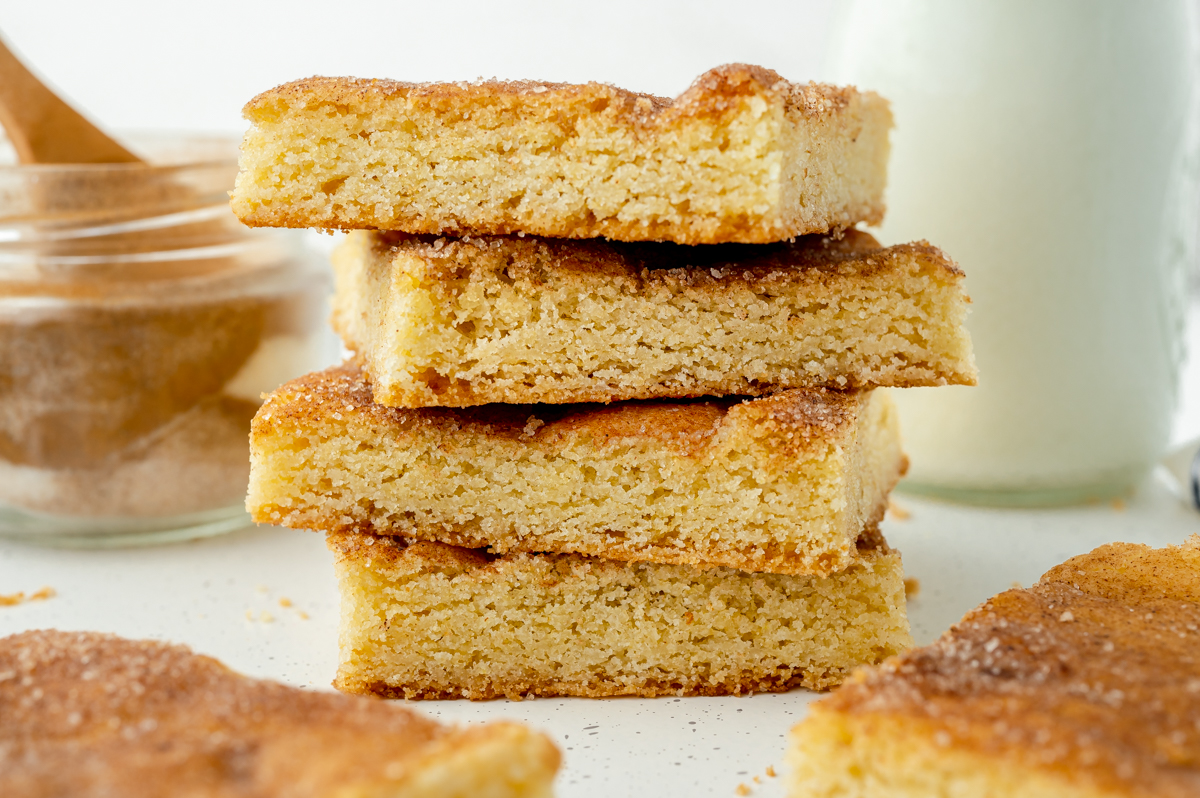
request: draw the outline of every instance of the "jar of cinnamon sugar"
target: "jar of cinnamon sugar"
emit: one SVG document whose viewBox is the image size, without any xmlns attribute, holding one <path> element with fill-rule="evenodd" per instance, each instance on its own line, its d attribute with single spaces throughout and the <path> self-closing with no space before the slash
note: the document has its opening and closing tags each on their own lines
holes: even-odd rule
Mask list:
<svg viewBox="0 0 1200 798">
<path fill-rule="evenodd" d="M 188 538 L 220 533 L 249 523 L 243 505 L 248 475 L 248 431 L 262 393 L 333 360 L 325 320 L 329 281 L 325 264 L 291 231 L 251 231 L 241 226 L 229 211 L 227 195 L 237 171 L 235 146 L 223 140 L 173 140 L 145 141 L 146 164 L 0 166 L 0 535 L 62 545 L 117 545 Z"/>
</svg>

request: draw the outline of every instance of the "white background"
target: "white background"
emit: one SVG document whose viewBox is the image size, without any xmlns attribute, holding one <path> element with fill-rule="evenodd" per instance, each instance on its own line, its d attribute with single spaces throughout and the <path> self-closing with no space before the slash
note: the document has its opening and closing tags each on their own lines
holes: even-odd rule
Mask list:
<svg viewBox="0 0 1200 798">
<path fill-rule="evenodd" d="M 389 2 L 364 0 L 273 2 L 134 0 L 99 2 L 51 0 L 0 1 L 0 29 L 11 47 L 91 117 L 115 129 L 241 130 L 240 107 L 256 94 L 281 83 L 315 74 L 390 78 L 409 81 L 470 80 L 480 77 L 544 79 L 571 82 L 599 81 L 672 97 L 682 92 L 697 75 L 717 64 L 740 61 L 771 67 L 790 80 L 813 79 L 818 73 L 832 0 L 799 0 L 755 3 L 610 0 L 600 3 L 537 0 L 515 3 L 475 0 L 451 2 Z"/>
</svg>

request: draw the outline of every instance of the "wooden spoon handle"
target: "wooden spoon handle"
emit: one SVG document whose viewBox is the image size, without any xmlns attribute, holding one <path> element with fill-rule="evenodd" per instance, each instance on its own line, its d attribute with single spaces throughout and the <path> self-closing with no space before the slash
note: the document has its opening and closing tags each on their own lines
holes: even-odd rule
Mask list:
<svg viewBox="0 0 1200 798">
<path fill-rule="evenodd" d="M 116 163 L 139 162 L 139 158 L 106 135 L 68 105 L 37 79 L 0 40 L 0 120 L 22 163 Z"/>
</svg>

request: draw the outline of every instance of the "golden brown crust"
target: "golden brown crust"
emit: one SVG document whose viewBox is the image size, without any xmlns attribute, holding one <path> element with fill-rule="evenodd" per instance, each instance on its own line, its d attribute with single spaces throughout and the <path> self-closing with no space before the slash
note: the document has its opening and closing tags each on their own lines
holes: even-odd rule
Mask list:
<svg viewBox="0 0 1200 798">
<path fill-rule="evenodd" d="M 438 724 L 404 708 L 333 694 L 301 690 L 238 675 L 211 658 L 196 655 L 184 647 L 149 641 L 131 641 L 108 635 L 44 630 L 12 635 L 0 643 L 0 795 L 48 797 L 203 795 L 215 798 L 262 798 L 279 795 L 324 798 L 340 790 L 389 788 L 402 791 L 426 771 L 490 745 L 528 746 L 529 741 L 547 782 L 558 765 L 558 753 L 550 743 L 514 724 L 494 724 L 463 731 Z"/>
<path fill-rule="evenodd" d="M 399 537 L 350 532 L 331 532 L 326 535 L 327 548 L 339 559 L 369 558 L 373 561 L 393 567 L 400 567 L 402 560 L 414 571 L 433 571 L 450 574 L 462 573 L 485 567 L 495 559 L 495 555 L 489 555 L 482 549 L 473 549 L 436 542 L 415 540 Z"/>
<path fill-rule="evenodd" d="M 623 542 L 621 530 L 609 530 L 610 539 L 602 543 L 579 541 L 570 547 L 573 553 L 601 558 L 616 563 L 645 562 L 689 566 L 704 570 L 720 567 L 732 568 L 744 571 L 792 575 L 828 574 L 862 558 L 863 550 L 860 546 L 847 556 L 832 552 L 822 553 L 814 557 L 810 553 L 787 550 L 783 545 L 763 545 L 752 550 L 698 551 L 671 545 L 633 544 Z M 417 532 L 446 545 L 467 550 L 493 549 L 505 553 L 541 554 L 549 547 L 545 541 L 534 538 L 518 539 L 501 543 L 490 537 L 472 535 L 452 530 L 425 527 Z M 308 528 L 329 533 L 387 534 L 367 524 L 350 522 L 330 516 L 306 517 Z M 886 498 L 867 514 L 865 527 L 859 538 L 872 539 L 886 512 Z"/>
<path fill-rule="evenodd" d="M 374 695 L 382 698 L 417 700 L 443 700 L 464 699 L 482 701 L 506 698 L 517 700 L 529 697 L 570 697 L 593 698 L 629 697 L 652 698 L 670 696 L 683 697 L 752 695 L 756 693 L 780 693 L 802 688 L 817 691 L 824 691 L 843 683 L 852 672 L 852 668 L 830 668 L 822 670 L 802 669 L 790 674 L 706 681 L 695 683 L 664 679 L 645 679 L 633 687 L 600 680 L 585 683 L 533 678 L 522 682 L 512 681 L 496 682 L 478 681 L 468 686 L 405 685 L 394 686 L 382 681 L 361 682 L 339 681 L 334 685 L 343 692 L 360 695 Z"/>
<path fill-rule="evenodd" d="M 1040 586 L 1055 583 L 1067 584 L 1090 595 L 1132 605 L 1161 601 L 1175 601 L 1200 605 L 1200 539 L 1193 535 L 1183 546 L 1154 550 L 1142 545 L 1119 543 L 1109 544 L 1084 555 L 1072 558 L 1048 571 L 1040 580 Z"/>
<path fill-rule="evenodd" d="M 584 405 L 622 402 L 703 400 L 708 397 L 761 398 L 776 392 L 794 390 L 822 390 L 822 386 L 800 385 L 780 385 L 753 379 L 729 376 L 719 379 L 691 380 L 688 387 L 648 385 L 643 388 L 617 391 L 607 386 L 577 389 L 558 389 L 540 386 L 537 390 L 538 406 Z M 530 407 L 531 399 L 526 391 L 517 396 L 515 391 L 485 383 L 458 382 L 436 385 L 436 404 L 429 404 L 429 391 L 411 392 L 398 387 L 389 389 L 377 386 L 373 392 L 374 401 L 397 408 L 422 409 L 444 408 L 467 409 L 504 404 Z M 929 381 L 921 379 L 896 379 L 887 381 L 887 387 L 901 388 L 930 387 Z M 870 389 L 878 386 L 847 380 L 846 391 Z M 363 358 L 352 355 L 351 365 L 369 374 Z M 975 384 L 974 372 L 955 380 L 953 384 Z"/>
<path fill-rule="evenodd" d="M 479 253 L 488 249 L 503 249 L 507 263 L 502 269 L 513 279 L 538 280 L 539 264 L 550 263 L 567 273 L 597 275 L 620 283 L 623 291 L 634 293 L 702 291 L 731 296 L 745 289 L 760 291 L 787 284 L 826 285 L 847 277 L 865 279 L 882 272 L 900 271 L 915 259 L 924 271 L 961 279 L 963 272 L 943 251 L 924 240 L 884 247 L 868 232 L 852 228 L 835 235 L 803 235 L 792 240 L 758 245 L 728 244 L 685 246 L 667 242 L 575 241 L 532 236 L 469 236 L 458 238 L 382 231 L 372 236 L 371 244 L 379 257 L 391 258 L 404 252 L 426 261 L 425 276 L 430 279 L 460 278 L 470 268 L 497 268 L 491 262 L 480 262 Z"/>
<path fill-rule="evenodd" d="M 601 558 L 616 563 L 649 562 L 672 565 L 686 565 L 702 570 L 724 567 L 745 571 L 790 575 L 823 575 L 832 573 L 861 558 L 861 548 L 846 556 L 831 551 L 814 556 L 805 552 L 790 551 L 779 545 L 764 545 L 753 550 L 695 551 L 677 546 L 646 544 L 636 545 L 621 542 L 621 530 L 609 530 L 612 539 L 603 543 L 577 542 L 570 546 L 573 553 Z M 419 534 L 439 543 L 466 550 L 492 549 L 507 554 L 541 554 L 551 547 L 543 540 L 525 538 L 499 542 L 493 538 L 434 527 L 424 527 L 417 530 L 409 530 L 407 534 Z M 305 514 L 303 528 L 334 534 L 386 535 L 388 531 L 378 529 L 371 525 L 329 515 Z M 886 500 L 869 512 L 863 535 L 870 536 L 886 514 Z M 290 517 L 284 516 L 284 525 L 290 524 Z"/>
<path fill-rule="evenodd" d="M 458 574 L 485 568 L 501 555 L 488 552 L 486 544 L 462 537 L 469 542 L 416 540 L 402 536 L 380 534 L 366 528 L 336 528 L 325 528 L 327 545 L 338 557 L 351 558 L 365 556 L 407 571 L 437 571 L 447 574 Z M 606 549 L 599 552 L 578 552 L 579 556 L 590 557 L 590 567 L 597 571 L 623 569 L 628 562 L 654 561 L 665 564 L 690 566 L 702 571 L 725 567 L 752 572 L 762 572 L 696 557 L 681 559 L 675 550 L 666 550 L 667 559 L 632 556 L 625 552 Z M 856 543 L 858 561 L 893 552 L 879 529 L 882 513 L 863 530 Z M 506 553 L 538 555 L 546 554 L 531 547 L 510 550 Z M 770 570 L 764 572 L 787 574 L 787 568 L 778 571 Z M 552 555 L 566 558 L 573 555 Z"/>
<path fill-rule="evenodd" d="M 278 113 L 281 106 L 317 108 L 325 104 L 370 107 L 396 100 L 406 100 L 420 107 L 451 115 L 479 102 L 520 108 L 529 104 L 571 108 L 584 107 L 593 112 L 611 112 L 622 122 L 644 128 L 669 128 L 676 119 L 699 115 L 716 116 L 737 112 L 739 98 L 774 93 L 784 96 L 788 110 L 815 117 L 846 108 L 856 89 L 813 83 L 795 85 L 772 70 L 747 64 L 729 64 L 713 68 L 696 79 L 690 87 L 675 100 L 627 90 L 601 83 L 571 84 L 529 80 L 513 81 L 488 80 L 448 83 L 415 83 L 391 80 L 317 76 L 290 82 L 257 95 L 243 107 L 243 115 L 252 123 Z"/>
<path fill-rule="evenodd" d="M 1051 569 L 1033 588 L 1005 591 L 970 613 L 936 643 L 904 655 L 862 675 L 819 706 L 819 712 L 901 721 L 913 732 L 932 736 L 942 748 L 1056 774 L 1071 782 L 1120 795 L 1184 798 L 1200 791 L 1200 615 L 1200 535 L 1179 546 L 1156 550 L 1124 543 L 1110 544 Z"/>
<path fill-rule="evenodd" d="M 599 447 L 636 437 L 667 445 L 681 454 L 693 453 L 711 439 L 725 419 L 785 438 L 796 451 L 845 432 L 853 425 L 866 395 L 862 392 L 819 389 L 793 390 L 749 402 L 740 397 L 673 402 L 666 400 L 642 403 L 535 405 L 494 404 L 464 408 L 392 408 L 373 402 L 371 383 L 355 365 L 345 364 L 295 379 L 272 393 L 252 424 L 252 436 L 266 436 L 279 425 L 300 426 L 322 423 L 332 411 L 348 419 L 358 416 L 401 429 L 423 426 L 449 433 L 467 431 L 498 439 L 515 440 L 552 451 L 573 437 L 584 435 Z"/>
<path fill-rule="evenodd" d="M 571 84 L 527 80 L 519 81 L 488 80 L 451 83 L 417 83 L 383 79 L 313 76 L 284 84 L 259 94 L 242 108 L 243 116 L 253 123 L 277 115 L 283 106 L 291 108 L 316 108 L 322 105 L 373 107 L 397 100 L 409 100 L 423 108 L 449 114 L 460 112 L 462 107 L 482 102 L 511 106 L 531 102 L 589 106 L 603 102 L 633 124 L 646 124 L 672 103 L 670 99 L 624 90 L 601 83 Z"/>
<path fill-rule="evenodd" d="M 469 548 L 437 542 L 415 540 L 402 537 L 343 531 L 327 533 L 326 546 L 338 557 L 353 557 L 368 556 L 397 566 L 404 557 L 417 570 L 437 570 L 447 572 L 463 572 L 483 568 L 495 561 L 496 555 L 487 553 L 483 548 Z M 865 557 L 890 553 L 892 550 L 876 523 L 863 531 L 857 543 L 860 554 Z M 623 565 L 608 558 L 595 558 L 591 567 L 595 569 L 622 569 Z"/>
</svg>

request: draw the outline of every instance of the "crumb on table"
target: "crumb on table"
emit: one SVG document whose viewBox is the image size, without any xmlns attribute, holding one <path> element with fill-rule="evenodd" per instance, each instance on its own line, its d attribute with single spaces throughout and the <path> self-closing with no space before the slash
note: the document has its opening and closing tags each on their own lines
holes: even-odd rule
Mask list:
<svg viewBox="0 0 1200 798">
<path fill-rule="evenodd" d="M 29 602 L 46 600 L 57 595 L 56 589 L 46 586 L 28 595 L 22 591 L 17 593 L 0 595 L 0 606 L 13 606 Z"/>
<path fill-rule="evenodd" d="M 920 580 L 914 577 L 906 577 L 903 579 L 906 599 L 912 599 L 917 597 L 920 592 Z"/>
</svg>

